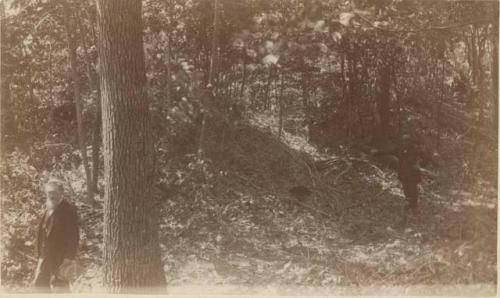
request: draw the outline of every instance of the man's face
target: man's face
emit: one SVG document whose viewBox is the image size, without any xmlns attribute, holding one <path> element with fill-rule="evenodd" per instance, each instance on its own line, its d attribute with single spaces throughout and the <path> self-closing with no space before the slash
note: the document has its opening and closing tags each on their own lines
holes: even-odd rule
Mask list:
<svg viewBox="0 0 500 298">
<path fill-rule="evenodd" d="M 46 205 L 47 209 L 55 209 L 62 199 L 62 195 L 60 190 L 58 186 L 52 184 L 48 184 L 45 189 L 46 197 Z"/>
</svg>

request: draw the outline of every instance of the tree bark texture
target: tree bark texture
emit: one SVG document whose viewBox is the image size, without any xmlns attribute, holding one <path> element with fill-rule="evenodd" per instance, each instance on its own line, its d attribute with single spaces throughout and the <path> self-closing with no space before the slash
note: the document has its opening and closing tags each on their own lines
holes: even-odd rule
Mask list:
<svg viewBox="0 0 500 298">
<path fill-rule="evenodd" d="M 153 198 L 154 162 L 149 105 L 146 91 L 145 62 L 142 37 L 141 0 L 97 0 L 98 7 L 100 79 L 102 108 L 105 196 L 104 215 L 104 287 L 107 291 L 115 293 L 156 293 L 164 291 L 166 283 L 162 265 L 159 243 L 159 231 L 157 207 Z"/>
</svg>

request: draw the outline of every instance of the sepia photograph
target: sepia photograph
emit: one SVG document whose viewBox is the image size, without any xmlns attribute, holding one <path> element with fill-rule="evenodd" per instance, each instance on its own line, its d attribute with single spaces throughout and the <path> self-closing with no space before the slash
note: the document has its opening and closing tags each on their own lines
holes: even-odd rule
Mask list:
<svg viewBox="0 0 500 298">
<path fill-rule="evenodd" d="M 29 0 L 0 0 L 0 269 L 0 293 L 156 294 L 169 295 L 497 296 L 499 0 Z"/>
</svg>

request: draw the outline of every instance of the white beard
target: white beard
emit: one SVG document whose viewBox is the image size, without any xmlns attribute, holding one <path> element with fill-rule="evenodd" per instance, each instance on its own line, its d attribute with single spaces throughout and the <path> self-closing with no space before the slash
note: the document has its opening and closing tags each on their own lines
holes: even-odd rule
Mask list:
<svg viewBox="0 0 500 298">
<path fill-rule="evenodd" d="M 52 201 L 47 201 L 46 204 L 46 210 L 50 212 L 49 213 L 53 212 L 57 206 L 58 206 L 60 202 L 56 203 L 50 202 Z"/>
</svg>

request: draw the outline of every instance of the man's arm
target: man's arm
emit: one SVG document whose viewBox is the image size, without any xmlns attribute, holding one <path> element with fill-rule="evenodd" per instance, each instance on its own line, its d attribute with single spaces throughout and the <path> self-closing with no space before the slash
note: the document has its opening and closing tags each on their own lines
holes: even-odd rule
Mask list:
<svg viewBox="0 0 500 298">
<path fill-rule="evenodd" d="M 75 278 L 76 274 L 76 255 L 78 250 L 79 242 L 79 235 L 78 216 L 75 208 L 71 206 L 68 211 L 66 215 L 66 222 L 64 244 L 63 256 L 64 256 L 63 262 L 59 268 L 57 275 L 62 279 L 67 280 L 71 280 Z"/>
<path fill-rule="evenodd" d="M 64 260 L 65 259 L 75 260 L 78 249 L 79 243 L 79 235 L 78 216 L 75 208 L 71 208 L 68 215 L 67 222 L 65 240 Z"/>
<path fill-rule="evenodd" d="M 45 215 L 45 213 L 42 213 L 42 216 L 40 217 L 37 229 L 37 240 L 36 238 L 37 247 L 36 245 L 37 251 L 37 258 L 40 258 L 41 256 L 41 248 L 42 242 L 41 244 L 42 239 L 42 235 L 43 223 Z"/>
</svg>

